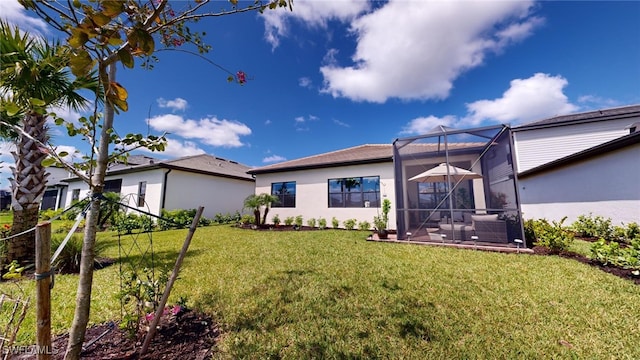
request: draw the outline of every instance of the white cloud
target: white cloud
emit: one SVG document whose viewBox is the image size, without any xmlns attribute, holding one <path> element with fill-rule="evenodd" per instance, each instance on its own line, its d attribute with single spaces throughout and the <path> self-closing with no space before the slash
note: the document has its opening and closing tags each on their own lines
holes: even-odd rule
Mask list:
<svg viewBox="0 0 640 360">
<path fill-rule="evenodd" d="M 343 127 L 350 128 L 351 126 L 349 124 L 336 119 L 334 119 L 333 122 L 338 125 Z"/>
<path fill-rule="evenodd" d="M 162 153 L 154 152 L 144 148 L 138 150 L 144 152 L 157 156 L 160 154 L 169 158 L 178 158 L 182 157 L 203 154 L 207 152 L 200 148 L 199 148 L 195 142 L 189 141 L 182 141 L 171 138 L 167 138 L 167 144 L 165 149 Z"/>
<path fill-rule="evenodd" d="M 327 54 L 329 64 L 319 68 L 324 77 L 323 92 L 357 101 L 383 103 L 390 98 L 427 100 L 446 98 L 453 86 L 453 81 L 464 72 L 482 65 L 488 53 L 499 52 L 512 42 L 522 40 L 544 21 L 539 18 L 529 16 L 533 1 L 495 1 L 491 2 L 455 1 L 412 1 L 392 0 L 372 12 L 361 16 L 351 22 L 351 32 L 357 37 L 357 47 L 352 57 L 353 65 L 343 66 L 330 63 L 336 59 L 333 53 Z"/>
<path fill-rule="evenodd" d="M 188 102 L 184 99 L 180 98 L 176 98 L 172 100 L 167 100 L 163 98 L 158 98 L 157 102 L 160 108 L 169 108 L 173 110 L 174 111 L 185 111 L 188 106 Z"/>
<path fill-rule="evenodd" d="M 306 121 L 304 117 L 305 116 L 299 116 L 294 119 L 296 123 L 304 123 Z"/>
<path fill-rule="evenodd" d="M 296 0 L 294 6 L 294 11 L 279 9 L 272 11 L 265 11 L 262 15 L 265 22 L 265 39 L 272 45 L 272 49 L 278 48 L 281 37 L 285 37 L 289 35 L 289 20 L 294 19 L 307 26 L 312 27 L 326 28 L 329 20 L 336 19 L 342 21 L 347 21 L 364 12 L 369 9 L 369 2 L 360 0 L 324 1 L 309 0 L 311 1 Z"/>
<path fill-rule="evenodd" d="M 622 105 L 622 103 L 616 100 L 592 95 L 583 95 L 578 98 L 578 102 L 585 105 L 590 108 L 599 108 L 614 107 Z"/>
<path fill-rule="evenodd" d="M 268 119 L 268 120 L 265 121 L 265 125 L 269 125 L 272 124 L 272 121 Z"/>
<path fill-rule="evenodd" d="M 311 88 L 312 84 L 312 80 L 310 78 L 306 77 L 302 77 L 298 79 L 299 86 L 302 87 L 307 88 Z"/>
<path fill-rule="evenodd" d="M 59 146 L 55 146 L 56 153 L 59 154 L 66 151 L 67 155 L 62 157 L 62 160 L 68 163 L 72 163 L 75 161 L 79 161 L 82 159 L 82 155 L 78 149 L 76 147 L 72 146 L 62 145 L 57 145 Z"/>
<path fill-rule="evenodd" d="M 8 22 L 19 26 L 22 31 L 26 31 L 32 34 L 41 34 L 47 32 L 47 24 L 43 19 L 28 16 L 24 7 L 15 0 L 0 0 L 0 10 L 1 18 Z"/>
<path fill-rule="evenodd" d="M 401 134 L 409 135 L 410 134 L 424 134 L 434 129 L 436 126 L 441 125 L 451 127 L 457 120 L 456 116 L 449 115 L 442 117 L 438 117 L 431 115 L 432 116 L 422 117 L 416 118 L 412 120 L 405 126 L 401 132 Z"/>
<path fill-rule="evenodd" d="M 245 124 L 235 121 L 223 119 L 221 120 L 215 117 L 205 118 L 198 120 L 186 119 L 181 116 L 172 114 L 166 114 L 157 116 L 147 120 L 150 126 L 154 129 L 161 132 L 166 132 L 188 139 L 195 139 L 205 144 L 218 147 L 240 147 L 246 145 L 240 140 L 240 136 L 246 136 L 251 134 L 251 129 Z"/>
<path fill-rule="evenodd" d="M 538 73 L 526 79 L 515 79 L 510 82 L 510 87 L 499 98 L 491 100 L 484 99 L 467 104 L 467 114 L 462 117 L 448 115 L 443 117 L 429 116 L 413 119 L 402 129 L 401 134 L 423 134 L 431 130 L 438 125 L 442 125 L 457 128 L 477 127 L 485 123 L 508 123 L 517 124 L 575 112 L 581 110 L 580 107 L 569 102 L 567 97 L 563 92 L 564 87 L 568 85 L 568 81 L 561 76 L 552 76 L 548 74 Z"/>
<path fill-rule="evenodd" d="M 263 158 L 262 162 L 265 163 L 272 163 L 281 162 L 287 160 L 286 158 L 281 156 L 277 155 L 274 154 L 267 157 Z"/>
<path fill-rule="evenodd" d="M 468 115 L 461 121 L 467 126 L 476 126 L 485 121 L 496 121 L 502 123 L 519 123 L 542 119 L 548 117 L 566 114 L 578 111 L 579 107 L 570 103 L 567 97 L 563 92 L 564 87 L 568 85 L 568 81 L 561 76 L 552 76 L 548 74 L 538 73 L 527 79 L 515 79 L 510 82 L 510 88 L 504 92 L 501 98 L 490 100 L 479 100 L 467 105 Z"/>
</svg>

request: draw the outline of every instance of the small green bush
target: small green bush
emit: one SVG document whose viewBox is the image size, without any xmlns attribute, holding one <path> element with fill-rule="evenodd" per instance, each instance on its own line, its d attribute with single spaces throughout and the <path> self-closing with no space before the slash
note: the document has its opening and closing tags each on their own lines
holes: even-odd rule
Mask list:
<svg viewBox="0 0 640 360">
<path fill-rule="evenodd" d="M 291 226 L 294 222 L 294 217 L 290 216 L 285 218 L 284 222 L 286 226 Z"/>
<path fill-rule="evenodd" d="M 535 227 L 535 232 L 537 239 L 536 245 L 549 248 L 554 253 L 559 253 L 568 249 L 574 239 L 574 232 L 562 226 L 567 217 L 565 217 L 559 222 L 554 221 L 550 225 L 546 219 L 541 219 Z"/>
<path fill-rule="evenodd" d="M 613 240 L 614 228 L 613 230 L 611 219 L 600 216 L 594 216 L 590 213 L 588 216 L 580 215 L 576 221 L 571 225 L 571 229 L 576 232 L 580 236 L 594 238 L 602 238 L 606 240 Z"/>
<path fill-rule="evenodd" d="M 278 225 L 282 222 L 281 221 L 278 214 L 276 214 L 272 217 L 272 221 L 275 226 L 280 226 Z"/>
<path fill-rule="evenodd" d="M 255 222 L 255 218 L 253 215 L 247 214 L 243 214 L 245 215 L 242 215 L 240 220 L 239 221 L 240 223 L 244 225 L 251 224 Z"/>
<path fill-rule="evenodd" d="M 315 218 L 311 218 L 307 220 L 307 225 L 312 228 L 315 228 L 316 226 L 316 220 Z"/>
<path fill-rule="evenodd" d="M 357 221 L 356 219 L 348 219 L 344 221 L 343 222 L 344 228 L 348 230 L 352 230 L 355 228 Z"/>
<path fill-rule="evenodd" d="M 58 209 L 56 210 L 52 209 L 49 209 L 45 210 L 41 210 L 39 215 L 40 219 L 45 221 L 50 220 L 54 218 L 62 213 L 63 209 Z"/>
<path fill-rule="evenodd" d="M 239 222 L 242 216 L 241 215 L 239 211 L 234 212 L 236 213 L 216 213 L 211 221 L 214 223 L 221 224 L 230 224 Z"/>
<path fill-rule="evenodd" d="M 324 218 L 319 218 L 318 221 L 318 225 L 319 229 L 323 230 L 327 228 L 327 220 Z"/>
<path fill-rule="evenodd" d="M 365 231 L 370 230 L 371 226 L 371 224 L 367 221 L 362 221 L 358 223 L 358 229 L 362 231 Z"/>
<path fill-rule="evenodd" d="M 338 229 L 339 227 L 340 222 L 339 221 L 336 217 L 333 217 L 332 220 L 332 226 L 334 229 Z"/>
<path fill-rule="evenodd" d="M 79 273 L 83 242 L 82 237 L 74 234 L 70 238 L 67 243 L 53 263 L 53 267 L 58 271 L 64 273 Z M 51 240 L 51 254 L 53 256 L 62 243 L 66 235 L 59 234 L 61 235 L 52 235 Z M 94 247 L 95 251 L 96 263 L 94 266 L 98 265 L 102 254 L 107 247 L 107 243 L 100 241 L 96 241 Z"/>
<path fill-rule="evenodd" d="M 295 217 L 295 219 L 294 223 L 298 228 L 302 227 L 303 223 L 303 216 L 301 215 L 299 215 Z"/>
<path fill-rule="evenodd" d="M 592 244 L 590 258 L 604 265 L 612 265 L 627 269 L 640 270 L 640 240 L 635 240 L 631 242 L 630 246 L 621 246 L 618 242 L 614 241 L 607 242 L 603 239 L 599 239 L 598 241 Z"/>
<path fill-rule="evenodd" d="M 161 213 L 162 219 L 159 219 L 158 225 L 161 230 L 167 230 L 173 228 L 182 228 L 189 227 L 193 221 L 195 217 L 197 210 L 195 209 L 187 209 L 189 210 L 181 209 L 167 211 L 164 208 Z M 207 226 L 211 224 L 211 221 L 201 216 L 197 226 Z"/>
</svg>

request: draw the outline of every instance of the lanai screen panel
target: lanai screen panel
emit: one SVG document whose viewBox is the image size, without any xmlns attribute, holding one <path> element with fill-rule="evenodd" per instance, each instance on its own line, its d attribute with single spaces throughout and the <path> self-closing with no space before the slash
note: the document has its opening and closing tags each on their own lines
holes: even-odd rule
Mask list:
<svg viewBox="0 0 640 360">
<path fill-rule="evenodd" d="M 413 239 L 423 239 L 427 241 L 457 242 L 474 241 L 509 244 L 516 238 L 522 239 L 522 223 L 516 183 L 510 129 L 504 125 L 464 130 L 439 127 L 424 135 L 410 138 L 397 139 L 394 143 L 394 158 L 398 239 L 406 239 L 408 232 Z"/>
</svg>

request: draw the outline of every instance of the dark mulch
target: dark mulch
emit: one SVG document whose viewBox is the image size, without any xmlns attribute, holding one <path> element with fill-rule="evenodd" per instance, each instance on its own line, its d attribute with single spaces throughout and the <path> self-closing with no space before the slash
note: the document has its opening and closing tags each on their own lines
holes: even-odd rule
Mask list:
<svg viewBox="0 0 640 360">
<path fill-rule="evenodd" d="M 165 316 L 160 323 L 159 328 L 146 354 L 141 357 L 137 356 L 147 332 L 141 332 L 136 339 L 130 338 L 125 330 L 119 329 L 117 324 L 111 323 L 93 326 L 87 329 L 85 340 L 85 348 L 81 354 L 82 359 L 104 360 L 111 359 L 189 359 L 198 360 L 211 358 L 214 345 L 220 333 L 219 328 L 209 316 L 185 308 L 178 316 Z M 69 336 L 65 334 L 54 339 L 53 346 L 54 351 L 53 360 L 63 359 Z"/>
<path fill-rule="evenodd" d="M 624 279 L 630 280 L 640 286 L 640 276 L 634 275 L 630 269 L 625 269 L 610 265 L 604 265 L 578 253 L 568 251 L 557 253 L 552 252 L 547 247 L 535 246 L 533 248 L 535 254 L 540 255 L 557 255 L 566 258 L 572 259 L 598 268 L 601 270 Z"/>
</svg>

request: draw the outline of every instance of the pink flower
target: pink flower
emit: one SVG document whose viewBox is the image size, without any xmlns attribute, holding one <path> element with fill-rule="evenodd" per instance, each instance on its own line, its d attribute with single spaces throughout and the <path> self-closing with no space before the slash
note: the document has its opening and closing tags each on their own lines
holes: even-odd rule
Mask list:
<svg viewBox="0 0 640 360">
<path fill-rule="evenodd" d="M 178 305 L 174 305 L 172 309 L 172 313 L 174 316 L 179 314 L 182 310 L 182 307 Z"/>
<path fill-rule="evenodd" d="M 155 314 L 153 313 L 149 313 L 145 315 L 145 320 L 148 322 L 154 321 L 153 320 L 155 316 Z"/>
<path fill-rule="evenodd" d="M 240 84 L 244 84 L 246 81 L 246 74 L 242 71 L 238 71 L 236 75 L 237 79 Z"/>
</svg>

